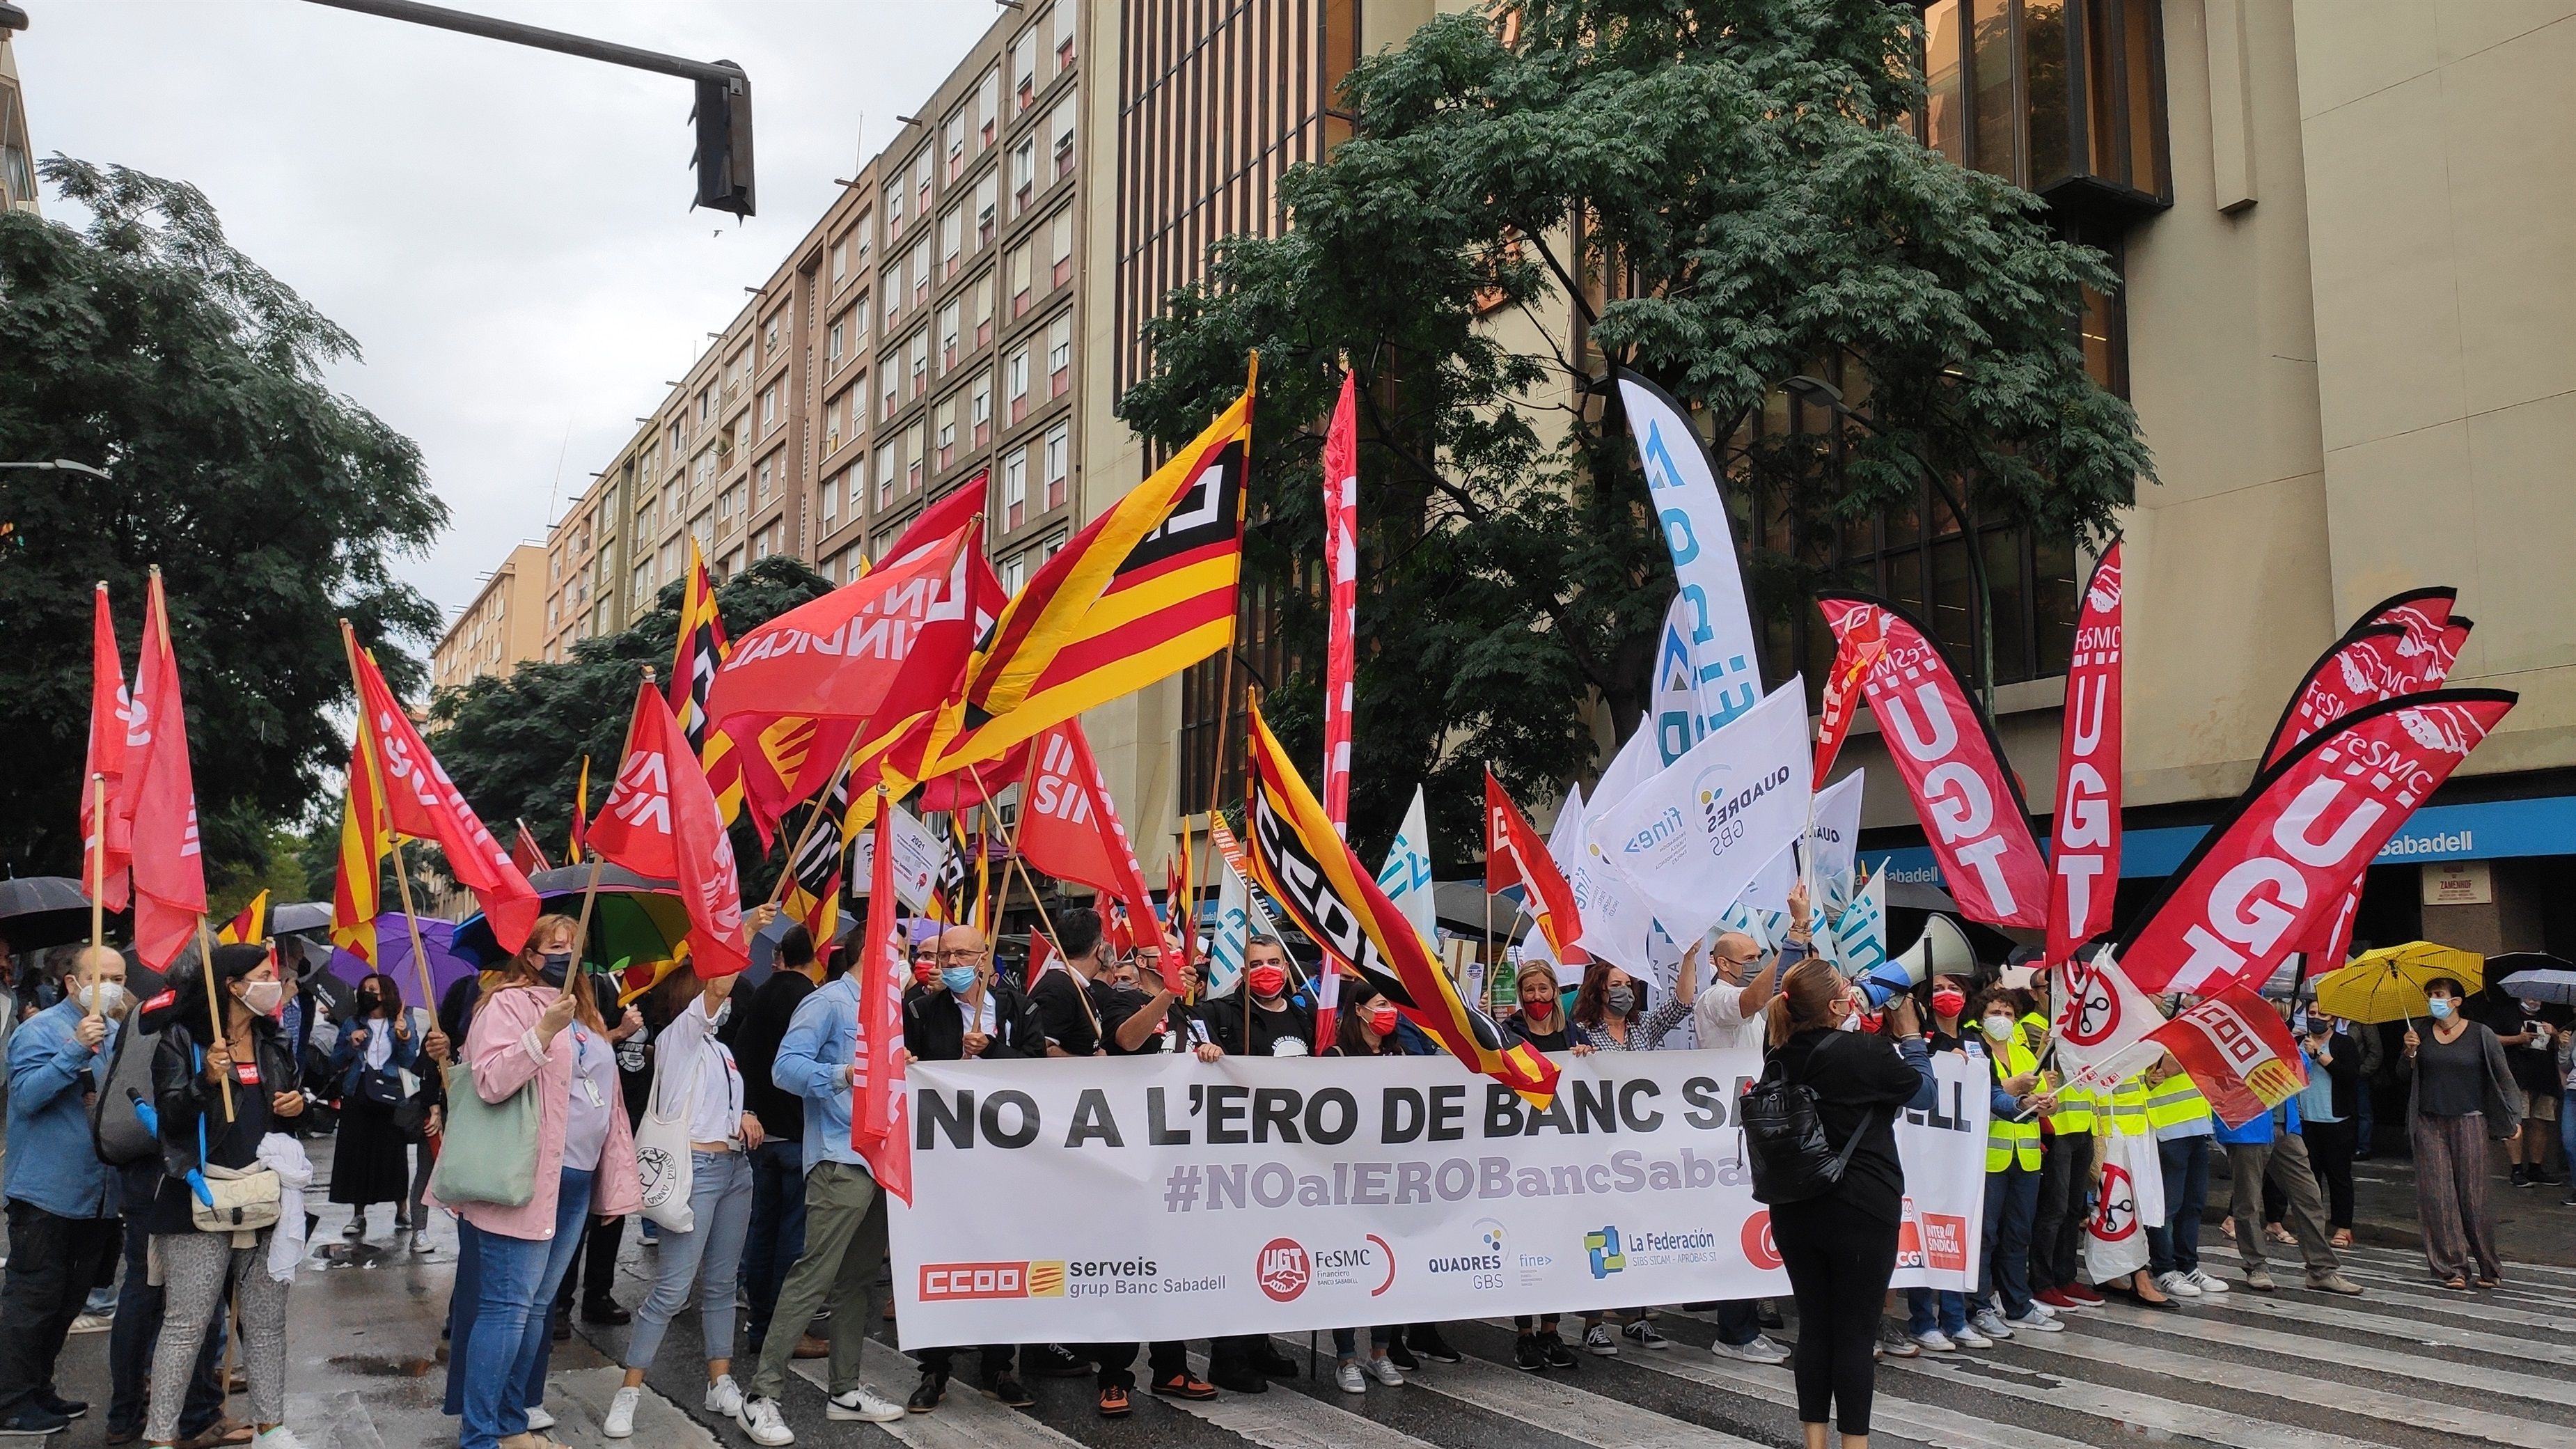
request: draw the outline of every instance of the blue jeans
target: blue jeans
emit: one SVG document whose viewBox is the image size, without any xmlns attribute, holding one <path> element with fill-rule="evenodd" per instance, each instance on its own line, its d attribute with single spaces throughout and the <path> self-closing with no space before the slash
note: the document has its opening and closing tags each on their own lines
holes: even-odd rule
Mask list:
<svg viewBox="0 0 2576 1449">
<path fill-rule="evenodd" d="M 752 1171 L 744 1152 L 692 1152 L 691 1232 L 660 1231 L 656 1279 L 645 1301 L 637 1307 L 624 1361 L 626 1369 L 649 1369 L 671 1321 L 685 1306 L 692 1281 L 698 1282 L 703 1343 L 709 1361 L 734 1357 L 735 1294 L 752 1201 Z"/>
<path fill-rule="evenodd" d="M 2576 1093 L 2561 1101 L 2559 1124 L 2562 1149 L 2562 1170 L 2569 1178 L 2569 1197 L 2576 1197 Z"/>
<path fill-rule="evenodd" d="M 749 1223 L 742 1252 L 741 1279 L 748 1308 L 748 1342 L 755 1351 L 763 1341 L 785 1275 L 804 1250 L 805 1203 L 801 1140 L 794 1138 L 767 1141 L 750 1155 L 752 1190 Z"/>
<path fill-rule="evenodd" d="M 1967 1321 L 1966 1295 L 1956 1291 L 1916 1287 L 1907 1289 L 1910 1331 L 1917 1335 L 1935 1331 L 1953 1336 L 1965 1330 Z"/>
<path fill-rule="evenodd" d="M 1351 1328 L 1333 1329 L 1336 1354 L 1342 1360 L 1355 1360 L 1357 1356 L 1356 1343 L 1359 1330 Z M 1392 1339 L 1394 1329 L 1388 1325 L 1368 1329 L 1373 1357 L 1383 1356 L 1384 1351 Z"/>
<path fill-rule="evenodd" d="M 551 1343 L 551 1304 L 581 1240 L 581 1227 L 593 1196 L 594 1172 L 563 1169 L 553 1237 L 532 1241 L 488 1232 L 460 1219 L 458 1264 L 451 1303 L 450 1352 L 444 1412 L 462 1418 L 458 1449 L 494 1449 L 500 1439 L 528 1432 L 528 1409 L 542 1402 Z"/>
<path fill-rule="evenodd" d="M 2213 1139 L 2207 1134 L 2159 1140 L 2158 1147 L 2168 1218 L 2164 1225 L 2149 1225 L 2150 1273 L 2180 1272 L 2188 1274 L 2200 1268 L 2199 1235 L 2208 1193 L 2210 1151 Z"/>
<path fill-rule="evenodd" d="M 1740 1347 L 1750 1344 L 1762 1334 L 1757 1300 L 1723 1300 L 1717 1306 L 1717 1341 L 1727 1346 Z"/>
<path fill-rule="evenodd" d="M 2356 1123 L 2355 1157 L 2366 1158 L 2372 1153 L 2375 1119 L 2370 1080 L 2364 1077 L 2359 1083 L 2356 1093 Z M 2562 1117 L 2562 1137 L 2567 1131 Z"/>
<path fill-rule="evenodd" d="M 1981 1267 L 1979 1300 L 1985 1303 L 1991 1294 L 1999 1294 L 2005 1317 L 2026 1316 L 2031 1306 L 2028 1267 L 2033 1222 L 2042 1171 L 2022 1168 L 2017 1154 L 2003 1169 L 1987 1172 L 1983 1213 Z"/>
</svg>

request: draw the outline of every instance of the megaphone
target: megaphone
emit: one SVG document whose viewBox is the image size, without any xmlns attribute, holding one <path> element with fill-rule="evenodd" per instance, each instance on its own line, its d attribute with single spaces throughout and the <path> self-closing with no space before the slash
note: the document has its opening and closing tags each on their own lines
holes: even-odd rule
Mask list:
<svg viewBox="0 0 2576 1449">
<path fill-rule="evenodd" d="M 1948 916 L 1936 914 L 1928 918 L 1924 932 L 1906 952 L 1879 965 L 1858 983 L 1871 1010 L 1883 1009 L 1887 1001 L 1916 987 L 1935 974 L 1967 975 L 1976 967 L 1973 949 L 1960 927 Z"/>
</svg>

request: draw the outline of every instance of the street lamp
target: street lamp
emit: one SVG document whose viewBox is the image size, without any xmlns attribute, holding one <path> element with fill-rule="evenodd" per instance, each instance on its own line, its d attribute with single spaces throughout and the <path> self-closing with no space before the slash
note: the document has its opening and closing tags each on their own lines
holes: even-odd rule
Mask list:
<svg viewBox="0 0 2576 1449">
<path fill-rule="evenodd" d="M 20 469 L 42 471 L 66 471 L 84 474 L 112 482 L 112 476 L 104 470 L 75 460 L 57 459 L 46 461 L 16 462 L 0 462 L 0 469 Z"/>
<path fill-rule="evenodd" d="M 1990 588 L 1982 554 L 1981 538 L 1941 470 L 1927 456 L 1909 444 L 1899 444 L 1922 465 L 1929 480 L 1960 526 L 1976 598 L 1977 654 L 1975 661 L 1982 699 L 1991 715 L 1993 699 L 1994 669 Z M 1870 418 L 1850 408 L 1839 388 L 1820 378 L 1802 374 L 1789 377 L 1781 387 L 1790 396 L 1843 417 L 1880 436 L 1891 437 Z"/>
</svg>

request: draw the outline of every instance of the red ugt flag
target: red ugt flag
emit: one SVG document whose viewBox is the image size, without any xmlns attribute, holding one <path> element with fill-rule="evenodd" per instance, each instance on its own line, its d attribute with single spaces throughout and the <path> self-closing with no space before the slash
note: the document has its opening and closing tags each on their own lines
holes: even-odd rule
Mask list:
<svg viewBox="0 0 2576 1449">
<path fill-rule="evenodd" d="M 870 906 L 857 970 L 859 1039 L 853 1073 L 852 1146 L 869 1165 L 872 1178 L 887 1191 L 910 1205 L 910 1135 L 903 1075 L 901 1005 L 908 978 L 893 863 L 892 811 L 881 798 L 875 816 Z"/>
<path fill-rule="evenodd" d="M 2233 1129 L 2272 1110 L 2308 1084 L 2304 1061 L 2284 1021 L 2254 990 L 2233 982 L 2214 995 L 2181 1012 L 2147 1035 L 2171 1052 L 2211 1104 L 2212 1111 Z"/>
<path fill-rule="evenodd" d="M 1329 621 L 1324 700 L 1324 758 L 1321 804 L 1336 828 L 1346 832 L 1351 750 L 1355 662 L 1356 482 L 1355 374 L 1346 374 L 1330 423 L 1323 453 L 1325 553 L 1329 583 Z"/>
<path fill-rule="evenodd" d="M 1490 896 L 1520 885 L 1540 932 L 1559 961 L 1579 966 L 1591 959 L 1576 943 L 1583 932 L 1573 891 L 1544 844 L 1489 769 L 1485 773 L 1487 836 L 1487 891 Z"/>
<path fill-rule="evenodd" d="M 106 585 L 100 582 L 94 594 L 93 698 L 80 810 L 84 847 L 83 886 L 98 894 L 107 910 L 125 910 L 129 899 L 130 839 L 117 838 L 131 833 L 115 827 L 127 767 L 128 735 L 132 725 L 131 698 L 125 685 Z"/>
<path fill-rule="evenodd" d="M 2053 828 L 2046 960 L 2053 965 L 2068 962 L 2080 944 L 2109 929 L 2120 870 L 2123 742 L 2122 683 L 2122 573 L 2120 544 L 2115 541 L 2095 566 L 2081 604 L 2067 682 Z"/>
<path fill-rule="evenodd" d="M 344 636 L 357 686 L 360 729 L 368 733 L 368 751 L 380 778 L 375 783 L 391 831 L 440 846 L 454 880 L 476 896 L 501 948 L 515 952 L 521 947 L 540 912 L 539 898 L 522 873 L 439 765 L 369 654 L 357 647 L 344 622 Z"/>
<path fill-rule="evenodd" d="M 134 914 L 134 945 L 144 965 L 165 971 L 187 943 L 206 910 L 196 806 L 178 671 L 170 637 L 165 595 L 157 569 L 152 574 L 132 718 L 126 737 L 126 786 L 120 808 L 127 821 Z"/>
<path fill-rule="evenodd" d="M 616 782 L 599 818 L 588 829 L 586 844 L 591 852 L 641 875 L 674 880 L 690 918 L 689 940 L 695 969 L 703 978 L 738 973 L 748 965 L 736 861 L 717 801 L 698 758 L 667 703 L 648 681 L 640 685 Z"/>
<path fill-rule="evenodd" d="M 1048 875 L 1091 886 L 1123 903 L 1138 946 L 1164 948 L 1149 889 L 1079 723 L 1069 719 L 1032 739 L 1018 850 L 1029 865 Z M 1159 959 L 1166 984 L 1177 992 L 1184 986 L 1178 950 L 1165 948 Z"/>
</svg>

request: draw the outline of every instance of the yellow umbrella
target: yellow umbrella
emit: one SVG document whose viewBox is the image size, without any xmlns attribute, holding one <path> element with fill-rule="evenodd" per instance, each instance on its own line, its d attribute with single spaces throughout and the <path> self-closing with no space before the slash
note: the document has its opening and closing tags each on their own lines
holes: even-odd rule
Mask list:
<svg viewBox="0 0 2576 1449">
<path fill-rule="evenodd" d="M 2420 940 L 2364 953 L 2346 966 L 2316 979 L 2316 1009 L 2322 1013 L 2365 1025 L 2410 1019 L 2427 1015 L 2425 985 L 2438 977 L 2452 977 L 2469 993 L 2483 987 L 2483 955 Z"/>
</svg>

